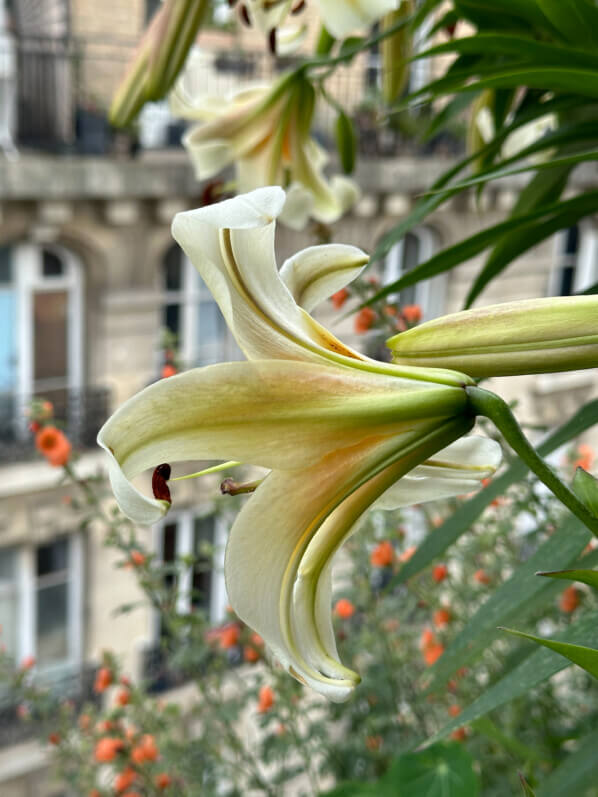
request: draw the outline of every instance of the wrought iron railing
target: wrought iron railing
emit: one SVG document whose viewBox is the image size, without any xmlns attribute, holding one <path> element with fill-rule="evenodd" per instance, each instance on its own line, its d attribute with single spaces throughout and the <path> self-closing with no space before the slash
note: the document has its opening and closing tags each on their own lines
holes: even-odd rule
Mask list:
<svg viewBox="0 0 598 797">
<path fill-rule="evenodd" d="M 39 397 L 52 399 L 54 421 L 66 434 L 75 449 L 89 449 L 96 447 L 96 436 L 101 426 L 108 416 L 110 409 L 110 391 L 103 387 L 89 387 L 78 390 L 54 390 Z M 36 456 L 34 437 L 29 428 L 27 409 L 31 402 L 31 397 L 24 397 L 14 393 L 0 393 L 0 465 L 31 460 Z"/>
<path fill-rule="evenodd" d="M 124 134 L 113 131 L 106 120 L 106 109 L 127 65 L 135 50 L 136 42 L 128 40 L 76 39 L 72 37 L 12 38 L 0 36 L 0 102 L 6 109 L 12 103 L 14 107 L 13 137 L 17 146 L 60 152 L 72 152 L 84 154 L 135 154 L 139 146 L 159 148 L 179 145 L 185 123 L 170 116 L 166 102 L 146 109 L 134 131 Z M 379 59 L 375 54 L 357 60 L 353 66 L 339 70 L 327 82 L 328 93 L 342 104 L 355 121 L 362 154 L 373 156 L 416 155 L 434 153 L 453 154 L 461 149 L 462 144 L 458 137 L 445 134 L 423 145 L 407 130 L 392 126 L 382 126 L 372 100 L 379 91 L 381 77 Z M 290 58 L 274 58 L 269 52 L 246 52 L 235 50 L 207 50 L 200 46 L 193 58 L 198 93 L 222 96 L 251 84 L 270 82 L 294 63 Z M 321 102 L 316 113 L 315 132 L 320 143 L 330 148 L 334 140 L 334 125 L 337 113 L 333 106 Z M 0 147 L 4 144 L 0 129 Z"/>
<path fill-rule="evenodd" d="M 25 741 L 39 735 L 41 729 L 40 722 L 43 718 L 36 716 L 34 707 L 19 703 L 10 692 L 0 692 L 0 749 Z M 60 677 L 55 677 L 50 681 L 40 679 L 39 684 L 48 690 L 48 701 L 69 701 L 76 713 L 87 703 L 93 703 L 99 705 L 100 698 L 93 690 L 96 671 L 95 667 L 87 666 L 75 672 L 71 672 Z"/>
</svg>

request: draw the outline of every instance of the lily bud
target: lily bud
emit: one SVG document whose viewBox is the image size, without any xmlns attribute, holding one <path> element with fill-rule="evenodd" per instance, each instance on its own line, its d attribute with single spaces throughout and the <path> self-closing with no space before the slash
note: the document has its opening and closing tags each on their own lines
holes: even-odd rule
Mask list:
<svg viewBox="0 0 598 797">
<path fill-rule="evenodd" d="M 428 322 L 397 335 L 387 341 L 395 362 L 409 365 L 458 369 L 473 378 L 567 371 L 598 366 L 598 296 L 579 296 L 535 299 L 502 304 L 456 313 Z"/>
<path fill-rule="evenodd" d="M 407 26 L 399 29 L 392 35 L 383 40 L 381 45 L 382 55 L 382 92 L 384 101 L 388 104 L 393 103 L 402 93 L 407 83 L 409 76 L 409 65 L 407 61 L 411 54 L 411 34 Z M 410 15 L 413 11 L 413 0 L 403 0 L 398 10 L 392 12 L 384 17 L 381 24 L 382 31 L 386 31 Z"/>
</svg>

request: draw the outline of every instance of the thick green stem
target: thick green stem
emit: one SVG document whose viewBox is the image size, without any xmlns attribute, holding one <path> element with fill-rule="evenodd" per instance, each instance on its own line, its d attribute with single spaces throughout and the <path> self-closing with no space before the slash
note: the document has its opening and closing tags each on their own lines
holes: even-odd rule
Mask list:
<svg viewBox="0 0 598 797">
<path fill-rule="evenodd" d="M 465 389 L 470 401 L 471 406 L 475 413 L 489 418 L 495 425 L 508 443 L 530 469 L 554 494 L 569 510 L 581 520 L 594 535 L 598 537 L 598 518 L 591 514 L 586 507 L 577 497 L 559 478 L 555 473 L 538 454 L 523 433 L 516 419 L 507 404 L 498 395 L 478 387 L 467 386 Z"/>
</svg>

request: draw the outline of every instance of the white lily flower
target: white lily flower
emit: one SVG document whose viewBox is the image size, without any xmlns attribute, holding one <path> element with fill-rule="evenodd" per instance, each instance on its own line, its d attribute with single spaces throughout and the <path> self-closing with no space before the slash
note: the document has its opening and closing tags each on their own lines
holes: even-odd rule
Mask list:
<svg viewBox="0 0 598 797">
<path fill-rule="evenodd" d="M 320 17 L 325 28 L 336 38 L 343 38 L 358 29 L 369 27 L 388 13 L 398 10 L 402 0 L 316 0 Z"/>
<path fill-rule="evenodd" d="M 238 191 L 242 193 L 261 187 L 277 184 L 289 189 L 289 205 L 282 217 L 285 223 L 295 228 L 301 228 L 310 216 L 323 223 L 333 223 L 355 204 L 359 195 L 356 184 L 350 179 L 338 175 L 329 180 L 322 173 L 328 157 L 309 135 L 315 101 L 315 90 L 304 77 L 286 75 L 274 85 L 241 90 L 228 99 L 207 97 L 195 102 L 186 88 L 186 79 L 180 81 L 171 98 L 172 111 L 179 116 L 202 122 L 188 131 L 183 140 L 192 160 L 198 180 L 208 179 L 235 162 Z"/>
<path fill-rule="evenodd" d="M 464 388 L 472 380 L 457 372 L 378 363 L 346 347 L 306 312 L 356 276 L 368 259 L 358 248 L 336 244 L 312 247 L 295 254 L 278 272 L 274 254 L 275 220 L 284 206 L 284 191 L 272 186 L 202 209 L 176 215 L 172 232 L 212 292 L 248 362 L 221 364 L 189 371 L 151 385 L 120 408 L 101 429 L 98 439 L 109 455 L 111 484 L 122 509 L 139 523 L 156 522 L 169 509 L 169 500 L 147 498 L 130 483 L 137 474 L 166 462 L 203 459 L 231 459 L 265 467 L 271 470 L 239 513 L 230 533 L 224 565 L 229 599 L 238 616 L 259 633 L 291 674 L 333 700 L 347 699 L 360 678 L 340 663 L 335 645 L 330 611 L 332 557 L 365 510 L 378 500 L 392 506 L 469 492 L 495 471 L 500 459 L 500 446 L 487 438 L 460 438 L 474 425 Z M 408 490 L 401 489 L 399 478 L 409 478 Z"/>
<path fill-rule="evenodd" d="M 283 23 L 293 7 L 293 0 L 246 0 L 245 4 L 251 23 L 266 35 Z"/>
</svg>

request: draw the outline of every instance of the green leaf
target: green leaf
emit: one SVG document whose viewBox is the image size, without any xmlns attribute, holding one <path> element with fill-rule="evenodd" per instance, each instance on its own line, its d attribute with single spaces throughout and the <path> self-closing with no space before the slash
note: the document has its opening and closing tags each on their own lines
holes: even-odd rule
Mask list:
<svg viewBox="0 0 598 797">
<path fill-rule="evenodd" d="M 598 746 L 598 730 L 589 734 L 583 739 L 578 748 L 565 759 L 541 784 L 539 788 L 538 797 L 563 797 L 563 795 L 582 795 L 587 787 L 596 783 L 596 750 Z"/>
<path fill-rule="evenodd" d="M 398 757 L 384 778 L 384 782 L 395 788 L 391 791 L 384 790 L 378 794 L 411 795 L 421 797 L 477 797 L 480 789 L 479 781 L 473 767 L 473 760 L 461 744 L 455 743 L 449 744 L 437 744 L 419 752 L 405 754 Z"/>
<path fill-rule="evenodd" d="M 585 505 L 594 516 L 598 517 L 598 480 L 579 466 L 576 470 L 572 485 L 572 489 L 578 497 Z"/>
<path fill-rule="evenodd" d="M 598 73 L 589 69 L 573 67 L 520 67 L 497 72 L 495 64 L 495 75 L 491 77 L 484 77 L 474 82 L 453 88 L 458 91 L 479 91 L 486 88 L 515 88 L 523 86 L 540 89 L 545 91 L 566 92 L 586 97 L 598 98 Z"/>
<path fill-rule="evenodd" d="M 524 776 L 520 772 L 519 774 L 520 780 L 525 797 L 536 797 L 535 793 L 528 783 Z"/>
<path fill-rule="evenodd" d="M 588 13 L 584 13 L 583 3 L 578 0 L 537 0 L 538 6 L 555 28 L 559 30 L 570 42 L 589 47 L 595 46 L 597 42 L 593 29 L 598 23 L 598 19 L 595 15 L 592 19 Z"/>
<path fill-rule="evenodd" d="M 456 728 L 471 722 L 518 697 L 528 694 L 530 690 L 550 677 L 570 665 L 565 658 L 552 650 L 542 647 L 529 655 L 517 666 L 495 683 L 485 689 L 478 699 L 464 709 L 458 717 L 453 719 L 428 741 L 431 744 L 442 738 Z M 558 636 L 556 640 L 574 644 L 589 642 L 598 646 L 598 612 L 591 612 Z"/>
<path fill-rule="evenodd" d="M 542 638 L 531 634 L 508 628 L 499 628 L 512 635 L 527 639 L 552 650 L 563 656 L 573 663 L 578 665 L 595 678 L 598 678 L 598 649 L 595 649 L 551 639 Z"/>
<path fill-rule="evenodd" d="M 575 517 L 569 516 L 561 527 L 543 543 L 532 557 L 518 566 L 510 577 L 496 589 L 491 594 L 448 647 L 429 672 L 429 676 L 433 679 L 428 689 L 432 691 L 450 678 L 458 668 L 470 663 L 480 655 L 497 637 L 496 626 L 507 623 L 511 619 L 522 620 L 532 609 L 532 600 L 542 594 L 542 599 L 546 606 L 561 589 L 561 585 L 543 581 L 536 577 L 536 572 L 555 562 L 571 564 L 593 536 Z"/>
<path fill-rule="evenodd" d="M 354 171 L 357 146 L 357 141 L 354 127 L 352 122 L 346 114 L 341 110 L 338 115 L 335 128 L 336 144 L 341 164 L 345 174 L 350 174 Z"/>
<path fill-rule="evenodd" d="M 492 500 L 503 494 L 509 486 L 523 479 L 528 471 L 527 466 L 518 459 L 500 476 L 493 479 L 490 484 L 470 499 L 461 504 L 448 519 L 423 541 L 413 556 L 401 569 L 396 578 L 396 583 L 403 583 L 429 565 L 435 558 L 439 556 L 473 524 Z M 544 457 L 598 422 L 598 400 L 593 400 L 580 409 L 573 417 L 544 440 L 537 448 L 539 454 Z"/>
<path fill-rule="evenodd" d="M 598 570 L 586 569 L 569 569 L 571 570 L 551 571 L 540 571 L 535 574 L 538 576 L 548 577 L 550 578 L 576 581 L 584 583 L 594 588 L 598 589 Z"/>
</svg>

